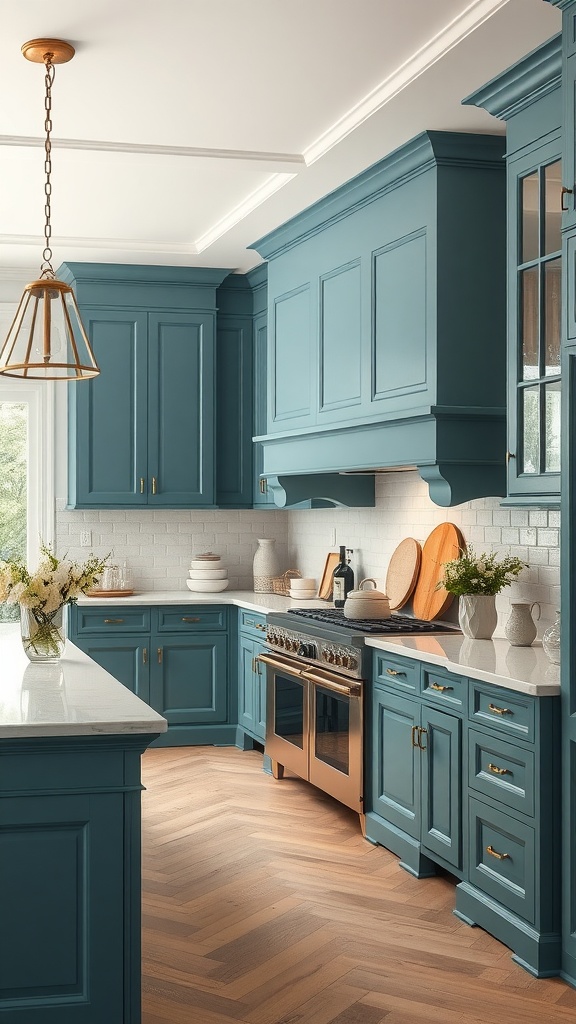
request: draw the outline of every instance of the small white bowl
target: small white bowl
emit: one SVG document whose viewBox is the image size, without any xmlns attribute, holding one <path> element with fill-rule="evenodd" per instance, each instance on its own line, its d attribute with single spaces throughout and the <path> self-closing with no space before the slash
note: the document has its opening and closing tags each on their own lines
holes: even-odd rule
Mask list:
<svg viewBox="0 0 576 1024">
<path fill-rule="evenodd" d="M 206 559 L 192 558 L 190 565 L 190 569 L 197 570 L 216 569 L 221 568 L 221 559 L 219 555 L 217 558 Z"/>
<path fill-rule="evenodd" d="M 219 580 L 226 579 L 228 575 L 228 570 L 224 568 L 216 568 L 214 569 L 193 569 L 189 570 L 189 575 L 192 580 Z"/>
<path fill-rule="evenodd" d="M 296 590 L 316 590 L 316 580 L 311 578 L 293 578 L 290 582 L 291 589 Z"/>
<path fill-rule="evenodd" d="M 206 592 L 206 593 L 223 591 L 229 586 L 229 579 L 213 580 L 195 580 L 187 579 L 186 583 L 189 589 L 194 592 Z"/>
<path fill-rule="evenodd" d="M 298 591 L 291 590 L 290 595 L 293 599 L 302 600 L 309 600 L 314 598 L 318 595 L 315 589 L 313 590 L 296 590 Z"/>
</svg>

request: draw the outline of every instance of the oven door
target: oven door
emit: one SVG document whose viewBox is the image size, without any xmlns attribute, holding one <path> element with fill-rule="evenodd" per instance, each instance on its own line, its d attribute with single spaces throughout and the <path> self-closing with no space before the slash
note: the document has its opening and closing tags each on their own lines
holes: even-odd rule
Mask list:
<svg viewBox="0 0 576 1024">
<path fill-rule="evenodd" d="M 310 682 L 309 782 L 359 813 L 363 813 L 362 689 L 360 684 L 346 681 L 340 676 L 321 669 L 306 669 L 302 677 Z"/>
<path fill-rule="evenodd" d="M 267 706 L 265 751 L 273 762 L 277 762 L 304 779 L 308 780 L 309 744 L 309 682 L 303 678 L 305 663 L 300 663 L 295 659 L 286 658 L 281 655 L 267 653 L 259 655 L 259 660 L 266 664 L 267 678 Z"/>
</svg>

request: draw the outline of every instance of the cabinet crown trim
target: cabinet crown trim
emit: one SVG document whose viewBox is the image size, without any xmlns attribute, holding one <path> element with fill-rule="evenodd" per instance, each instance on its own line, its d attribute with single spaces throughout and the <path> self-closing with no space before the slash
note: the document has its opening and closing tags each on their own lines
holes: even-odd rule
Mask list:
<svg viewBox="0 0 576 1024">
<path fill-rule="evenodd" d="M 462 100 L 462 104 L 479 106 L 505 122 L 532 104 L 536 100 L 561 87 L 562 57 L 561 34 L 558 34 L 517 62 L 505 71 Z"/>
</svg>

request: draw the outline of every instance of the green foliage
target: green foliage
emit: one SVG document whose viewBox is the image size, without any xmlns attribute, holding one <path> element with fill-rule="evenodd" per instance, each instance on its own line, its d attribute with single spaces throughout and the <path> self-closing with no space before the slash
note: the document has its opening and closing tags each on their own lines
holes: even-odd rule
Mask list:
<svg viewBox="0 0 576 1024">
<path fill-rule="evenodd" d="M 494 553 L 477 555 L 471 547 L 462 553 L 461 557 L 444 563 L 444 575 L 438 586 L 457 596 L 474 594 L 495 595 L 514 580 L 526 566 L 517 556 L 508 556 L 499 561 Z"/>
</svg>

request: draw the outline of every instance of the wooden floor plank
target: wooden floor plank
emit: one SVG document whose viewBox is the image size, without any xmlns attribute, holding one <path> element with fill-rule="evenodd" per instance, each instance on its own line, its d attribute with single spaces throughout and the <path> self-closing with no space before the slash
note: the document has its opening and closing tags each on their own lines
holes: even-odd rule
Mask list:
<svg viewBox="0 0 576 1024">
<path fill-rule="evenodd" d="M 559 979 L 537 980 L 513 963 L 509 950 L 479 928 L 470 928 L 453 916 L 454 880 L 446 875 L 420 881 L 403 872 L 393 854 L 362 839 L 356 815 L 301 780 L 275 781 L 262 771 L 262 754 L 231 748 L 153 748 L 143 756 L 143 840 L 143 1024 L 425 1024 L 575 1024 L 576 992 Z"/>
</svg>

